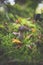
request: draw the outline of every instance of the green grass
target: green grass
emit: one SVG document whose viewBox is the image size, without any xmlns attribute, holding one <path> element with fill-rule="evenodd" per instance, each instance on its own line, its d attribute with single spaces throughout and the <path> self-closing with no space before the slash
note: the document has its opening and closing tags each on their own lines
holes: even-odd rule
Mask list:
<svg viewBox="0 0 43 65">
<path fill-rule="evenodd" d="M 16 5 L 12 7 L 12 6 L 9 5 L 8 8 L 9 6 L 10 12 L 8 12 L 8 15 L 10 19 L 10 20 L 9 22 L 6 18 L 5 20 L 5 16 L 4 19 L 2 16 L 1 19 L 0 24 L 1 22 L 0 27 L 0 31 L 1 29 L 0 34 L 0 42 L 1 40 L 0 46 L 0 50 L 4 49 L 3 50 L 3 54 L 0 55 L 0 59 L 2 59 L 1 61 L 3 62 L 3 58 L 5 61 L 5 59 L 8 60 L 6 59 L 12 60 L 13 59 L 17 59 L 25 61 L 33 61 L 31 60 L 40 61 L 42 59 L 43 61 L 42 55 L 43 53 L 39 50 L 43 49 L 43 48 L 41 48 L 43 45 L 43 38 L 41 39 L 40 39 L 37 37 L 41 34 L 39 33 L 43 34 L 43 29 L 37 22 L 33 23 L 33 20 L 31 20 L 27 21 L 27 17 L 30 16 L 32 17 L 33 15 L 33 11 L 32 14 L 28 12 L 31 12 L 28 10 L 32 10 L 27 8 L 25 11 L 25 9 L 23 10 L 24 9 L 20 6 L 16 4 Z M 20 26 L 23 26 L 26 25 L 28 26 L 30 31 L 26 32 L 28 31 L 24 32 L 23 33 L 23 38 L 24 39 L 20 40 L 19 37 L 14 35 L 13 32 L 20 32 L 18 30 Z M 12 42 L 13 37 L 14 38 L 19 39 L 22 43 L 22 45 L 19 49 L 18 47 L 17 49 L 18 45 Z M 42 42 L 40 42 L 41 46 L 41 47 L 36 45 L 39 44 L 35 42 L 40 41 Z M 20 20 L 20 23 L 16 24 L 18 23 L 15 22 L 17 18 L 18 19 Z M 33 47 L 31 49 L 28 47 L 29 45 Z M 32 27 L 35 31 L 35 32 L 31 30 Z M 32 36 L 28 38 L 29 34 L 30 36 L 32 33 Z M 7 25 L 6 23 L 7 21 Z M 20 8 L 20 9 L 19 10 L 19 8 Z M 27 14 L 28 14 L 28 15 L 27 16 Z M 26 16 L 26 17 L 25 18 L 25 16 Z M 41 22 L 41 24 L 42 24 L 42 23 Z M 26 45 L 27 45 L 27 46 L 26 47 Z"/>
</svg>

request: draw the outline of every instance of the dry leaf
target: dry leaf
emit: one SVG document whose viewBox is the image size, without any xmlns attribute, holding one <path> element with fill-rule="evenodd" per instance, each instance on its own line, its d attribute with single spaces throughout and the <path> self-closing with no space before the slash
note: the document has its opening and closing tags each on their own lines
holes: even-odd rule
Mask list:
<svg viewBox="0 0 43 65">
<path fill-rule="evenodd" d="M 36 29 L 32 28 L 32 32 L 36 32 Z"/>
<path fill-rule="evenodd" d="M 12 39 L 12 42 L 17 44 L 21 44 L 21 41 L 17 39 Z"/>
<path fill-rule="evenodd" d="M 28 35 L 27 35 L 26 39 L 27 37 L 28 39 L 32 37 L 32 34 Z"/>
</svg>

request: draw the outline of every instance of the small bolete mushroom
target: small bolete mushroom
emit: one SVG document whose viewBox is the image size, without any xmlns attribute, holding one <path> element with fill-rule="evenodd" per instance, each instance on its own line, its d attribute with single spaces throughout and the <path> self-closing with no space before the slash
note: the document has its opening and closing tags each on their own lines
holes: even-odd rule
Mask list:
<svg viewBox="0 0 43 65">
<path fill-rule="evenodd" d="M 19 29 L 19 31 L 24 32 L 25 31 L 29 31 L 29 28 L 26 26 L 20 26 Z"/>
<path fill-rule="evenodd" d="M 18 30 L 20 34 L 19 37 L 20 40 L 23 40 L 24 36 L 23 34 L 25 34 L 23 33 L 29 31 L 29 28 L 26 26 L 22 26 L 24 25 L 20 26 Z"/>
</svg>

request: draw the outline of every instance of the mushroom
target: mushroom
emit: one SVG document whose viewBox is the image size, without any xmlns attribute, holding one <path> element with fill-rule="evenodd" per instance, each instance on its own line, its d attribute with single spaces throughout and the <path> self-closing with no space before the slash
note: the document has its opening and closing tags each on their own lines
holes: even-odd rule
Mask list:
<svg viewBox="0 0 43 65">
<path fill-rule="evenodd" d="M 24 32 L 25 31 L 29 31 L 29 28 L 26 26 L 20 26 L 19 29 L 19 31 Z"/>
<path fill-rule="evenodd" d="M 19 35 L 19 39 L 22 40 L 23 40 L 24 36 L 23 33 L 30 30 L 29 29 L 27 26 L 20 26 L 18 30 L 20 34 Z"/>
</svg>

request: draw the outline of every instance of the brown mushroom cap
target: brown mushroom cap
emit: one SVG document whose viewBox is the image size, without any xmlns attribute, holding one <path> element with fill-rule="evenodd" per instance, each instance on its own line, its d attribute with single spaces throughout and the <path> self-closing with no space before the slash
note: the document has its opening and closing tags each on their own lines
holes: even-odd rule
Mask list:
<svg viewBox="0 0 43 65">
<path fill-rule="evenodd" d="M 23 32 L 24 31 L 29 31 L 29 28 L 25 26 L 20 26 L 19 29 L 19 31 Z"/>
</svg>

